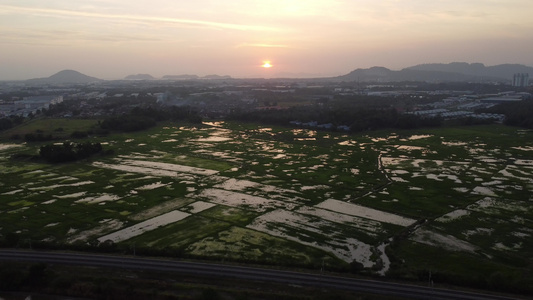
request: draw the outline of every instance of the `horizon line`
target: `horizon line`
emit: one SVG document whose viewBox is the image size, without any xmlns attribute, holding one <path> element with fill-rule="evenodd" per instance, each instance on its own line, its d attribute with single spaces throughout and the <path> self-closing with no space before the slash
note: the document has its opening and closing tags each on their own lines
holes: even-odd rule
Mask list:
<svg viewBox="0 0 533 300">
<path fill-rule="evenodd" d="M 491 65 L 487 65 L 484 63 L 476 62 L 470 63 L 466 62 L 455 61 L 447 63 L 421 63 L 398 69 L 391 69 L 387 67 L 376 65 L 365 68 L 357 67 L 346 73 L 334 75 L 332 74 L 326 75 L 328 74 L 321 75 L 321 74 L 301 72 L 282 72 L 275 74 L 271 74 L 276 77 L 268 77 L 268 78 L 250 75 L 236 76 L 227 74 L 221 75 L 214 73 L 210 73 L 205 75 L 191 74 L 165 74 L 158 77 L 147 73 L 129 74 L 119 78 L 112 78 L 108 77 L 105 79 L 92 76 L 74 69 L 64 69 L 54 73 L 46 77 L 37 77 L 22 79 L 0 79 L 1 82 L 10 81 L 25 81 L 41 79 L 46 79 L 64 71 L 74 71 L 83 75 L 96 78 L 96 79 L 104 81 L 127 80 L 126 77 L 134 75 L 148 75 L 154 78 L 148 80 L 165 80 L 163 76 L 195 76 L 199 77 L 198 80 L 208 76 L 228 76 L 232 79 L 309 79 L 328 78 L 346 75 L 357 70 L 366 70 L 374 68 L 384 68 L 393 71 L 399 71 L 410 68 L 423 65 L 448 65 L 458 63 L 471 65 L 476 64 L 480 64 L 486 67 L 492 67 L 502 65 L 519 65 L 533 68 L 533 65 L 529 65 L 524 63 L 503 63 Z M 299 77 L 296 75 L 304 75 L 304 77 Z M 295 75 L 298 77 L 286 77 Z"/>
</svg>

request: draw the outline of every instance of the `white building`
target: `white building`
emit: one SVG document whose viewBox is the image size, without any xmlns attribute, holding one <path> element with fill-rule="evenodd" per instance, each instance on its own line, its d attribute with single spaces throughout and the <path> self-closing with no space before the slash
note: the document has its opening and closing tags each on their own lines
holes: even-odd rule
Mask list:
<svg viewBox="0 0 533 300">
<path fill-rule="evenodd" d="M 518 74 L 514 74 L 513 79 L 512 86 L 519 87 L 525 87 L 529 86 L 529 74 L 527 73 L 516 73 Z"/>
</svg>

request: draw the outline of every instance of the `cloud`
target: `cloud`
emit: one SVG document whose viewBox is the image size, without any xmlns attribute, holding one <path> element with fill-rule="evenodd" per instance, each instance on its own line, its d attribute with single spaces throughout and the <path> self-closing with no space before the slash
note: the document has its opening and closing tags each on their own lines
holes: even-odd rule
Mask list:
<svg viewBox="0 0 533 300">
<path fill-rule="evenodd" d="M 199 20 L 191 19 L 163 17 L 120 14 L 108 14 L 70 10 L 30 7 L 4 5 L 0 5 L 0 9 L 3 13 L 28 14 L 57 17 L 67 17 L 78 18 L 82 17 L 87 18 L 107 19 L 115 21 L 126 21 L 156 23 L 161 23 L 174 24 L 186 26 L 196 26 L 213 29 L 226 29 L 242 31 L 277 31 L 278 29 L 273 27 L 257 25 L 250 25 Z"/>
<path fill-rule="evenodd" d="M 18 44 L 41 45 L 68 45 L 72 46 L 72 41 L 105 42 L 151 42 L 160 41 L 160 39 L 153 37 L 155 36 L 134 35 L 89 32 L 76 30 L 55 30 L 23 29 L 9 29 L 7 28 L 0 33 L 0 44 Z"/>
<path fill-rule="evenodd" d="M 291 48 L 290 46 L 281 44 L 273 44 L 255 43 L 243 43 L 236 46 L 236 48 L 254 47 L 259 48 Z"/>
</svg>

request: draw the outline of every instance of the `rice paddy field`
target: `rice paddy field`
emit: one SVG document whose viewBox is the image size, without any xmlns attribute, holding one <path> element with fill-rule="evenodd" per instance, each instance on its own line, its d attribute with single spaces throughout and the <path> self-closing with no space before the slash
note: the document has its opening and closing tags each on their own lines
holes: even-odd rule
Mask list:
<svg viewBox="0 0 533 300">
<path fill-rule="evenodd" d="M 499 125 L 393 132 L 375 132 L 358 135 L 233 123 L 214 122 L 195 127 L 169 124 L 138 133 L 92 138 L 92 142 L 101 142 L 105 150 L 112 149 L 115 154 L 67 164 L 50 164 L 12 160 L 10 156 L 17 153 L 36 154 L 40 144 L 20 144 L 5 142 L 0 144 L 0 233 L 3 237 L 16 232 L 20 237 L 20 246 L 27 247 L 31 241 L 58 244 L 114 244 L 130 251 L 135 248 L 166 249 L 195 257 L 285 265 L 284 264 L 343 269 L 354 263 L 372 274 L 419 278 L 427 274 L 460 274 L 467 277 L 492 276 L 520 280 L 531 277 L 533 269 L 533 132 Z"/>
</svg>

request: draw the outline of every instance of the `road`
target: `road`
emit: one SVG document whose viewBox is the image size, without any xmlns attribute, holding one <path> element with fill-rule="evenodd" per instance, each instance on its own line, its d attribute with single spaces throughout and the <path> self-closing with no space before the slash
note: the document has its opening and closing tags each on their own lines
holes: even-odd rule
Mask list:
<svg viewBox="0 0 533 300">
<path fill-rule="evenodd" d="M 232 278 L 240 280 L 248 280 L 325 288 L 365 293 L 404 297 L 411 299 L 446 299 L 493 300 L 514 299 L 495 295 L 481 294 L 453 290 L 432 288 L 401 284 L 334 276 L 266 269 L 205 263 L 190 262 L 170 260 L 120 256 L 73 253 L 14 250 L 10 249 L 0 249 L 0 261 L 40 262 L 50 264 L 58 264 L 115 268 L 169 272 L 194 275 Z"/>
</svg>

